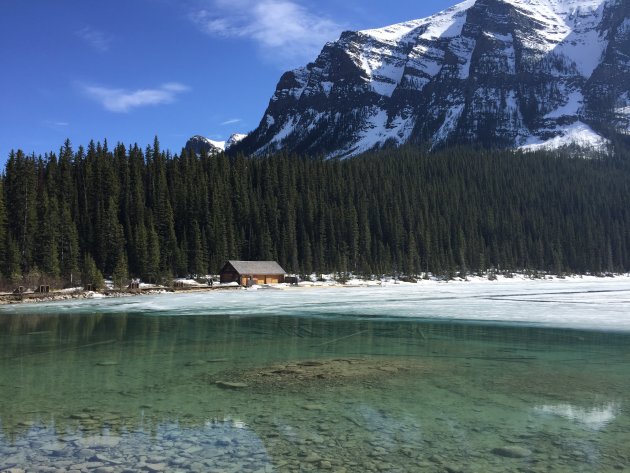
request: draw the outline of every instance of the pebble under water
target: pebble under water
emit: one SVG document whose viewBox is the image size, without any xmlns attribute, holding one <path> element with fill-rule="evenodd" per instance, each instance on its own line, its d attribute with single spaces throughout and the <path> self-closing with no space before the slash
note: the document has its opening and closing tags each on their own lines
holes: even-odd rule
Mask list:
<svg viewBox="0 0 630 473">
<path fill-rule="evenodd" d="M 105 312 L 56 313 L 52 304 L 47 311 L 0 313 L 0 472 L 309 472 L 597 472 L 630 471 L 630 333 L 448 321 L 384 318 L 205 315 Z"/>
</svg>

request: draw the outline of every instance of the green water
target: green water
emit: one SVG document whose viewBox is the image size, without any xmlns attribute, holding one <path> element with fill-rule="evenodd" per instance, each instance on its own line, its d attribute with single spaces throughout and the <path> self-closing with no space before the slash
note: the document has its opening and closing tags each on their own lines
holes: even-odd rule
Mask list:
<svg viewBox="0 0 630 473">
<path fill-rule="evenodd" d="M 434 323 L 412 320 L 331 319 L 269 316 L 261 317 L 124 314 L 40 314 L 0 314 L 0 471 L 13 467 L 28 471 L 86 471 L 275 472 L 325 471 L 350 472 L 585 472 L 630 471 L 630 334 L 446 322 Z M 220 383 L 242 383 L 230 390 Z"/>
</svg>

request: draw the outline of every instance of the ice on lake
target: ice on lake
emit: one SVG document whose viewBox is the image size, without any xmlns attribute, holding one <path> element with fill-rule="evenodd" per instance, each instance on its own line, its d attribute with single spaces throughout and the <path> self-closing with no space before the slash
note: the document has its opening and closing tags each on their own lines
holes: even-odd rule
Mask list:
<svg viewBox="0 0 630 473">
<path fill-rule="evenodd" d="M 494 282 L 483 280 L 445 282 L 425 281 L 418 284 L 397 284 L 371 285 L 367 287 L 290 288 L 266 290 L 218 291 L 193 294 L 163 294 L 151 296 L 45 303 L 34 306 L 15 306 L 0 308 L 1 313 L 46 313 L 53 310 L 59 313 L 81 313 L 95 311 L 102 313 L 132 313 L 180 315 L 284 316 L 313 317 L 405 318 L 524 324 L 552 327 L 624 331 L 630 331 L 630 277 L 608 278 L 584 277 L 556 280 L 504 279 Z"/>
</svg>

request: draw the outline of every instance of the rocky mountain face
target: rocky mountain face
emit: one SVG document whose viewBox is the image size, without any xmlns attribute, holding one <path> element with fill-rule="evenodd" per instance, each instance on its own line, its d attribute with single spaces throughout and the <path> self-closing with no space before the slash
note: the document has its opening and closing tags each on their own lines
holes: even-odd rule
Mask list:
<svg viewBox="0 0 630 473">
<path fill-rule="evenodd" d="M 282 149 L 331 157 L 348 157 L 375 148 L 414 142 L 430 143 L 434 147 L 471 143 L 491 147 L 529 148 L 562 146 L 571 143 L 601 148 L 611 133 L 630 134 L 630 0 L 468 0 L 431 17 L 372 30 L 344 32 L 338 41 L 327 43 L 314 63 L 283 74 L 258 128 L 235 148 L 248 154 L 266 154 Z"/>
<path fill-rule="evenodd" d="M 232 134 L 228 140 L 224 141 L 214 141 L 200 135 L 195 135 L 188 140 L 185 146 L 186 149 L 193 152 L 198 155 L 212 153 L 210 154 L 223 152 L 229 149 L 244 139 L 248 135 L 240 134 Z"/>
</svg>

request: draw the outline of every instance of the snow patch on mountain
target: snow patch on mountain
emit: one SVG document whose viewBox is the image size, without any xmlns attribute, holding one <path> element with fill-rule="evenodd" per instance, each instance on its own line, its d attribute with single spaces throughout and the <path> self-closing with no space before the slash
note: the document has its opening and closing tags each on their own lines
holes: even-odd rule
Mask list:
<svg viewBox="0 0 630 473">
<path fill-rule="evenodd" d="M 401 115 L 396 116 L 393 120 L 390 120 L 386 111 L 375 107 L 366 111 L 367 117 L 362 128 L 358 134 L 358 139 L 342 150 L 327 157 L 344 157 L 353 156 L 390 143 L 398 146 L 407 142 L 411 135 L 415 124 L 415 119 L 411 116 L 404 117 Z"/>
<path fill-rule="evenodd" d="M 493 32 L 484 32 L 484 36 L 493 40 L 496 44 L 496 48 L 487 60 L 489 62 L 493 62 L 496 69 L 511 75 L 516 75 L 516 54 L 514 46 L 514 39 L 512 34 L 510 33 L 503 35 Z"/>
<path fill-rule="evenodd" d="M 270 144 L 281 144 L 283 140 L 293 132 L 296 128 L 297 122 L 298 124 L 299 119 L 298 117 L 294 117 L 285 123 L 282 128 L 272 139 Z"/>
<path fill-rule="evenodd" d="M 548 119 L 564 117 L 565 116 L 574 116 L 578 114 L 582 107 L 584 103 L 584 97 L 581 91 L 577 90 L 570 93 L 567 97 L 566 103 L 545 115 L 544 118 Z"/>
<path fill-rule="evenodd" d="M 571 125 L 550 131 L 558 134 L 549 139 L 543 139 L 539 137 L 532 136 L 527 141 L 520 149 L 530 151 L 556 149 L 571 145 L 575 145 L 586 148 L 603 151 L 610 142 L 598 134 L 583 122 L 578 121 Z"/>
<path fill-rule="evenodd" d="M 449 51 L 455 55 L 457 59 L 457 70 L 458 72 L 457 77 L 462 80 L 468 79 L 470 75 L 470 70 L 473 52 L 476 45 L 476 40 L 464 37 L 459 37 L 452 40 L 449 45 Z"/>
<path fill-rule="evenodd" d="M 438 144 L 444 141 L 449 135 L 457 126 L 457 124 L 463 112 L 464 108 L 464 104 L 458 104 L 451 107 L 447 110 L 443 123 L 437 132 L 434 137 L 434 144 Z"/>
<path fill-rule="evenodd" d="M 630 114 L 630 93 L 626 92 L 619 97 L 617 104 L 617 108 L 615 109 L 616 113 L 623 114 Z"/>
<path fill-rule="evenodd" d="M 618 99 L 615 108 L 615 113 L 617 117 L 617 128 L 620 133 L 626 134 L 630 134 L 630 92 L 624 92 Z"/>
<path fill-rule="evenodd" d="M 372 50 L 362 53 L 358 57 L 359 65 L 366 74 L 372 90 L 378 94 L 390 97 L 398 85 L 402 77 L 404 71 L 405 61 L 403 55 L 396 55 L 393 51 L 379 50 Z"/>
<path fill-rule="evenodd" d="M 539 28 L 536 28 L 538 35 L 526 39 L 529 46 L 548 53 L 552 51 L 554 55 L 566 57 L 573 61 L 584 78 L 590 77 L 600 61 L 607 44 L 606 40 L 597 27 L 601 23 L 604 7 L 608 0 L 504 0 L 539 24 Z"/>
<path fill-rule="evenodd" d="M 421 86 L 417 87 L 417 90 L 421 90 L 423 85 L 427 83 L 441 71 L 445 54 L 442 49 L 430 47 L 424 44 L 419 44 L 410 52 L 408 65 L 411 69 L 422 73 L 423 75 L 422 79 L 425 81 Z"/>
<path fill-rule="evenodd" d="M 334 83 L 329 81 L 325 81 L 321 83 L 321 85 L 322 89 L 328 98 L 330 95 L 330 93 L 334 84 Z"/>
</svg>

